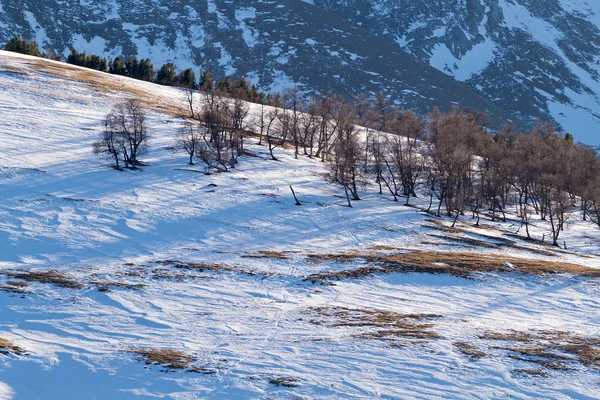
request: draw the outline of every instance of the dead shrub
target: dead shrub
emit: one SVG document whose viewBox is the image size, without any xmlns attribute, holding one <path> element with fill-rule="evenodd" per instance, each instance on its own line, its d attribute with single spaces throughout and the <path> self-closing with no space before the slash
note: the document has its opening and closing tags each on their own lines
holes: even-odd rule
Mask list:
<svg viewBox="0 0 600 400">
<path fill-rule="evenodd" d="M 13 278 L 31 282 L 35 282 L 47 284 L 52 284 L 63 288 L 76 289 L 80 289 L 85 286 L 79 282 L 75 281 L 68 277 L 68 275 L 54 270 L 49 271 L 27 271 L 9 272 L 7 275 Z"/>
</svg>

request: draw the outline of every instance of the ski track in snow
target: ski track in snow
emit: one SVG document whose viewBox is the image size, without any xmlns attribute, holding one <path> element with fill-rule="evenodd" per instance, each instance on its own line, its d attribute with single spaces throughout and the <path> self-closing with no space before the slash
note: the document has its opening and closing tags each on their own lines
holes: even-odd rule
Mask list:
<svg viewBox="0 0 600 400">
<path fill-rule="evenodd" d="M 598 370 L 582 367 L 575 371 L 551 371 L 549 377 L 515 376 L 513 369 L 533 366 L 497 354 L 475 362 L 462 357 L 452 344 L 457 341 L 479 342 L 478 334 L 487 331 L 550 329 L 570 331 L 587 336 L 600 336 L 600 286 L 594 281 L 558 276 L 540 278 L 490 274 L 473 281 L 444 275 L 392 274 L 338 282 L 332 287 L 302 282 L 302 276 L 349 266 L 306 262 L 304 254 L 367 250 L 372 244 L 445 251 L 456 249 L 447 244 L 426 245 L 425 216 L 369 189 L 352 209 L 345 207 L 344 191 L 324 181 L 325 168 L 321 163 L 278 150 L 279 163 L 262 158 L 243 158 L 233 172 L 206 176 L 185 169 L 203 170 L 203 166 L 186 166 L 186 156 L 166 151 L 181 120 L 154 112 L 150 114 L 151 152 L 143 158 L 150 165 L 139 172 L 116 172 L 91 152 L 91 144 L 102 130 L 102 119 L 120 94 L 98 91 L 84 84 L 32 71 L 25 57 L 0 52 L 0 186 L 0 267 L 15 269 L 57 269 L 82 282 L 104 280 L 146 284 L 142 290 L 115 289 L 104 293 L 89 285 L 79 291 L 34 283 L 35 294 L 22 297 L 0 292 L 0 336 L 27 350 L 27 356 L 0 355 L 0 399 L 43 399 L 220 398 L 324 399 L 345 398 L 542 398 L 600 398 Z M 444 338 L 424 344 L 393 347 L 383 341 L 355 339 L 353 327 L 310 324 L 309 307 L 377 308 L 401 313 L 434 313 L 444 316 L 433 328 Z M 198 364 L 216 369 L 216 374 L 164 373 L 159 366 L 146 366 L 127 350 L 140 347 L 177 349 L 196 356 Z M 199 275 L 178 280 L 125 275 L 130 263 L 149 272 L 161 260 L 182 260 L 240 266 L 259 275 L 220 272 L 168 271 Z M 564 234 L 572 250 L 592 256 L 562 255 L 565 260 L 598 267 L 599 230 L 591 224 L 573 223 Z M 136 81 L 130 83 L 170 101 L 185 101 L 181 91 Z M 242 258 L 244 254 L 263 250 L 302 251 L 286 260 Z M 278 376 L 297 378 L 298 387 L 277 387 L 268 380 Z M 249 138 L 248 149 L 264 157 L 268 151 Z M 295 207 L 288 185 L 292 184 L 304 206 Z M 534 225 L 532 232 L 539 237 L 547 228 Z M 511 250 L 511 255 L 533 257 L 525 251 Z M 485 250 L 502 258 L 506 250 Z M 16 66 L 26 75 L 6 73 Z"/>
</svg>

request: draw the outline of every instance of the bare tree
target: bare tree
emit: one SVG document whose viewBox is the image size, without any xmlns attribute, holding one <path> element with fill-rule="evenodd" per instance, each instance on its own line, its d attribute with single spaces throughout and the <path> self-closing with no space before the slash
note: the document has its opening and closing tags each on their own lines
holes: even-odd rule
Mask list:
<svg viewBox="0 0 600 400">
<path fill-rule="evenodd" d="M 198 125 L 192 123 L 187 120 L 177 133 L 175 137 L 175 142 L 174 151 L 185 151 L 189 157 L 189 164 L 194 166 L 194 158 L 201 147 L 202 141 L 202 135 L 200 134 Z"/>
<path fill-rule="evenodd" d="M 394 120 L 390 124 L 390 129 L 394 135 L 389 138 L 388 143 L 389 151 L 392 161 L 399 176 L 398 178 L 402 185 L 402 193 L 406 198 L 406 204 L 409 204 L 410 197 L 416 197 L 416 189 L 423 170 L 423 159 L 420 153 L 423 147 L 421 143 L 426 137 L 426 133 L 427 121 L 423 118 L 417 116 L 411 111 L 400 111 L 396 113 Z"/>
<path fill-rule="evenodd" d="M 340 122 L 339 128 L 340 132 L 338 139 L 335 146 L 335 150 L 329 162 L 330 180 L 344 187 L 349 208 L 352 207 L 350 196 L 351 194 L 353 200 L 360 200 L 358 193 L 358 187 L 360 183 L 362 167 L 362 158 L 364 153 L 357 135 L 353 118 L 347 118 L 344 122 Z"/>
<path fill-rule="evenodd" d="M 118 170 L 122 170 L 120 166 L 120 160 L 122 156 L 122 150 L 124 146 L 123 137 L 119 134 L 108 128 L 108 118 L 105 121 L 105 128 L 99 140 L 93 143 L 93 153 L 106 155 L 114 160 L 114 168 Z"/>
<path fill-rule="evenodd" d="M 117 168 L 118 166 L 118 158 L 122 156 L 125 167 L 135 169 L 142 164 L 137 158 L 146 153 L 148 146 L 150 135 L 147 129 L 147 123 L 146 110 L 140 102 L 136 100 L 130 99 L 116 105 L 112 109 L 107 116 L 105 122 L 105 131 L 100 141 L 94 144 L 94 148 L 95 152 L 109 154 L 115 158 Z"/>
</svg>

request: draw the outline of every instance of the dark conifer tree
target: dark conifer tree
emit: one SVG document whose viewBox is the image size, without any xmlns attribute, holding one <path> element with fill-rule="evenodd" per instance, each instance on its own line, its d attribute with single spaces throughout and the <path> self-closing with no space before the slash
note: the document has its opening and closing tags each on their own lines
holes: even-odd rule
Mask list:
<svg viewBox="0 0 600 400">
<path fill-rule="evenodd" d="M 176 84 L 177 80 L 176 67 L 173 63 L 166 63 L 161 67 L 156 76 L 156 82 L 163 85 L 167 85 L 171 86 Z"/>
</svg>

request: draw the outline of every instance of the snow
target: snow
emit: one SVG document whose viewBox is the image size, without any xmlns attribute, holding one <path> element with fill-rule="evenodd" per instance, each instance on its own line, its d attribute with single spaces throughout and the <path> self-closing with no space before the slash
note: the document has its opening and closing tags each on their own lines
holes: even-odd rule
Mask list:
<svg viewBox="0 0 600 400">
<path fill-rule="evenodd" d="M 236 71 L 236 69 L 233 65 L 233 58 L 226 49 L 220 42 L 216 42 L 212 44 L 216 47 L 220 49 L 221 56 L 218 61 L 220 66 L 224 67 L 225 76 L 229 76 L 233 75 Z"/>
<path fill-rule="evenodd" d="M 455 57 L 445 44 L 441 43 L 437 44 L 432 50 L 430 61 L 431 66 L 448 74 L 455 77 L 458 81 L 465 81 L 480 73 L 493 61 L 496 49 L 496 45 L 491 39 L 487 39 L 481 43 L 474 45 L 472 49 L 467 52 L 460 58 Z"/>
<path fill-rule="evenodd" d="M 459 340 L 481 345 L 480 334 L 487 331 L 550 329 L 570 331 L 587 336 L 600 336 L 600 300 L 597 282 L 558 275 L 547 277 L 489 274 L 470 280 L 445 275 L 393 274 L 338 281 L 332 286 L 311 285 L 301 279 L 312 273 L 349 268 L 347 264 L 307 262 L 305 254 L 365 251 L 375 245 L 438 251 L 457 250 L 441 241 L 428 245 L 427 216 L 381 195 L 371 185 L 353 208 L 344 207 L 343 190 L 326 182 L 324 164 L 304 157 L 295 160 L 291 151 L 276 149 L 280 162 L 269 161 L 266 148 L 248 138 L 246 148 L 260 157 L 243 157 L 231 173 L 204 175 L 202 165 L 186 166 L 186 156 L 167 150 L 182 120 L 157 109 L 148 116 L 153 137 L 143 172 L 117 172 L 91 152 L 91 144 L 101 131 L 104 114 L 125 94 L 76 80 L 57 77 L 46 66 L 63 65 L 0 51 L 0 186 L 0 269 L 61 270 L 87 285 L 81 291 L 33 283 L 35 293 L 23 297 L 0 292 L 0 336 L 27 350 L 26 356 L 0 355 L 0 399 L 34 399 L 231 398 L 361 399 L 374 398 L 599 398 L 598 371 L 585 367 L 572 371 L 550 371 L 549 377 L 517 376 L 513 369 L 533 367 L 490 348 L 491 355 L 475 362 L 460 355 L 453 344 Z M 403 313 L 433 313 L 443 315 L 433 329 L 443 337 L 420 345 L 409 340 L 402 346 L 354 337 L 362 328 L 311 323 L 310 307 L 370 308 Z M 591 224 L 573 221 L 563 234 L 571 251 L 552 258 L 511 248 L 511 256 L 570 261 L 598 268 L 599 229 Z M 146 366 L 127 350 L 140 347 L 174 349 L 196 356 L 198 364 L 216 370 L 214 375 L 161 371 L 161 366 Z M 185 104 L 185 95 L 179 90 L 110 75 L 116 86 L 131 90 L 140 98 L 160 99 L 159 105 Z M 195 272 L 164 266 L 164 272 L 184 277 L 158 278 L 152 272 L 165 259 L 239 266 L 257 275 L 234 272 Z M 89 283 L 96 280 L 145 284 L 142 290 L 118 289 L 102 293 Z M 241 257 L 261 250 L 293 251 L 286 260 Z M 277 376 L 294 377 L 298 387 L 277 387 L 268 381 Z M 535 222 L 531 233 L 537 237 L 548 231 L 546 225 Z M 303 205 L 295 206 L 288 186 L 292 184 Z M 506 257 L 506 249 L 484 249 L 496 257 Z M 283 71 L 275 71 L 282 85 L 291 83 Z M 491 227 L 513 230 L 517 228 L 486 221 Z M 251 104 L 251 115 L 257 115 L 258 107 Z M 81 69 L 65 65 L 73 74 Z M 498 230 L 487 233 L 504 237 Z"/>
<path fill-rule="evenodd" d="M 29 23 L 30 27 L 35 33 L 35 40 L 42 49 L 44 45 L 48 40 L 48 38 L 45 29 L 40 26 L 32 12 L 28 11 L 24 11 L 23 13 L 27 22 Z"/>
<path fill-rule="evenodd" d="M 235 13 L 236 18 L 238 21 L 240 28 L 243 32 L 243 38 L 246 43 L 248 47 L 252 48 L 258 43 L 259 34 L 256 30 L 252 28 L 247 26 L 245 22 L 246 19 L 256 19 L 256 9 L 252 7 L 248 7 L 246 8 L 236 8 Z"/>
</svg>

